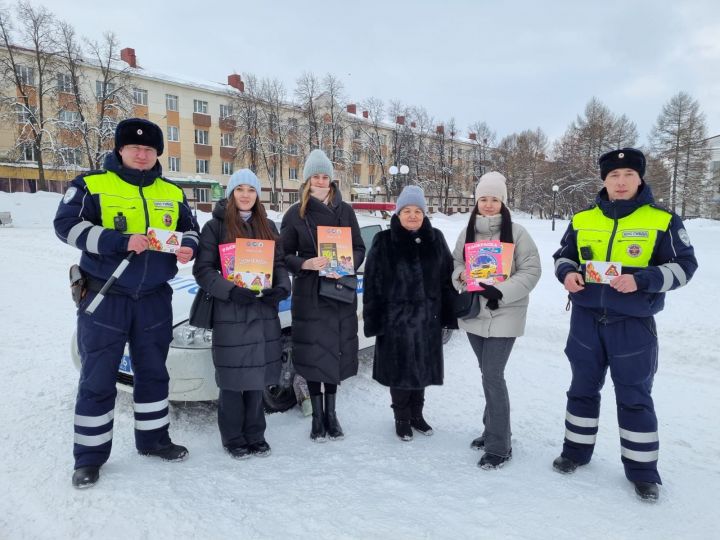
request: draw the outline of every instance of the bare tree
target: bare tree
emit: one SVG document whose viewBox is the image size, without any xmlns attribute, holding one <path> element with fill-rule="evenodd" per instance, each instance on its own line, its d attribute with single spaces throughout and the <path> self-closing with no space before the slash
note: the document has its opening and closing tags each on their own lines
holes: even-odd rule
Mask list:
<svg viewBox="0 0 720 540">
<path fill-rule="evenodd" d="M 705 175 L 707 164 L 708 151 L 705 144 L 706 134 L 706 124 L 698 102 L 685 92 L 679 92 L 666 103 L 653 128 L 650 137 L 654 150 L 666 163 L 671 172 L 669 208 L 685 216 L 689 206 L 695 212 L 699 212 L 700 204 L 706 197 Z"/>
<path fill-rule="evenodd" d="M 0 10 L 0 37 L 4 47 L 0 57 L 0 81 L 15 89 L 17 97 L 11 98 L 12 105 L 19 129 L 17 146 L 22 158 L 36 161 L 38 165 L 38 176 L 37 189 L 47 190 L 47 185 L 43 152 L 47 144 L 49 121 L 48 112 L 55 88 L 53 83 L 56 72 L 56 58 L 55 21 L 52 13 L 42 6 L 36 8 L 26 1 L 19 1 L 16 8 L 18 27 L 14 28 L 8 10 Z M 22 47 L 15 43 L 16 38 Z"/>
<path fill-rule="evenodd" d="M 89 167 L 93 169 L 101 168 L 106 154 L 112 148 L 115 127 L 119 121 L 130 116 L 132 105 L 130 67 L 117 60 L 119 49 L 119 41 L 114 33 L 105 33 L 101 42 L 85 42 L 90 56 L 86 58 L 72 26 L 65 21 L 58 24 L 58 54 L 57 97 L 58 113 L 54 121 L 59 145 L 55 156 L 59 164 L 65 164 L 77 149 L 81 150 Z M 89 80 L 89 66 L 98 69 L 99 77 L 93 82 Z"/>
<path fill-rule="evenodd" d="M 477 121 L 469 127 L 470 132 L 474 134 L 473 145 L 470 158 L 470 170 L 475 182 L 486 172 L 493 166 L 491 159 L 492 155 L 490 151 L 496 144 L 496 133 L 483 121 Z"/>
<path fill-rule="evenodd" d="M 320 84 L 316 76 L 310 72 L 305 72 L 296 80 L 295 96 L 298 101 L 298 105 L 303 113 L 304 120 L 300 127 L 306 139 L 308 148 L 312 149 L 320 147 L 320 116 L 317 110 L 316 102 L 321 92 L 320 88 Z"/>
</svg>

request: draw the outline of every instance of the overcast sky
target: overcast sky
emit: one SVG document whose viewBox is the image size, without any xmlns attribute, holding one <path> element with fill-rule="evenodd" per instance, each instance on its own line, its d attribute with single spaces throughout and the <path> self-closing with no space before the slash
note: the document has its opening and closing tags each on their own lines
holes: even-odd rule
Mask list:
<svg viewBox="0 0 720 540">
<path fill-rule="evenodd" d="M 615 113 L 625 114 L 636 123 L 643 144 L 663 105 L 678 91 L 684 90 L 698 100 L 707 119 L 708 135 L 720 134 L 720 2 L 716 0 L 631 0 L 487 1 L 363 0 L 358 2 L 297 0 L 216 1 L 210 2 L 135 0 L 99 3 L 95 0 L 31 0 L 34 5 L 45 5 L 60 18 L 71 22 L 82 37 L 99 38 L 105 30 L 116 32 L 122 46 L 135 48 L 139 64 L 148 70 L 199 81 L 226 82 L 228 73 L 239 72 L 282 79 L 291 96 L 295 80 L 306 70 L 320 76 L 331 72 L 343 81 L 349 103 L 372 97 L 424 106 L 438 123 L 454 117 L 462 135 L 474 121 L 486 121 L 499 137 L 527 129 L 542 128 L 551 140 L 561 135 L 594 95 Z"/>
</svg>

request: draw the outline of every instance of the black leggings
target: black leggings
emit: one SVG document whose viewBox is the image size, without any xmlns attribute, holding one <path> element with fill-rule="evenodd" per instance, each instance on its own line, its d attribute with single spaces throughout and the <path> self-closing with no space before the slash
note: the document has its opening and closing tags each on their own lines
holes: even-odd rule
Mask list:
<svg viewBox="0 0 720 540">
<path fill-rule="evenodd" d="M 306 381 L 310 395 L 320 395 L 323 393 L 321 387 L 324 383 L 325 393 L 328 394 L 335 394 L 337 391 L 337 385 L 335 384 L 318 382 L 314 381 Z"/>
</svg>

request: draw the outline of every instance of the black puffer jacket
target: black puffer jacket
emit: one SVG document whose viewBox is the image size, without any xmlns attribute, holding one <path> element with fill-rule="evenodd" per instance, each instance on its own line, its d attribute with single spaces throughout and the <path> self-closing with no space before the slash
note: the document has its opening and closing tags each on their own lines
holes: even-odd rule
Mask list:
<svg viewBox="0 0 720 540">
<path fill-rule="evenodd" d="M 353 209 L 341 199 L 340 192 L 336 190 L 335 199 L 329 207 L 310 196 L 304 220 L 299 216 L 299 202 L 289 208 L 282 221 L 281 234 L 288 271 L 293 272 L 292 321 L 293 360 L 297 372 L 307 380 L 338 384 L 343 380 L 356 374 L 358 369 L 357 300 L 350 305 L 318 296 L 319 274 L 315 271 L 302 270 L 301 266 L 305 260 L 318 256 L 316 226 L 338 226 L 351 227 L 352 234 L 354 265 L 356 270 L 362 263 L 365 255 L 365 248 Z"/>
<path fill-rule="evenodd" d="M 281 364 L 281 330 L 277 308 L 256 299 L 252 304 L 236 304 L 229 299 L 230 292 L 236 285 L 221 276 L 218 246 L 226 242 L 224 222 L 227 200 L 222 200 L 214 207 L 212 219 L 204 225 L 200 237 L 199 252 L 193 268 L 193 273 L 199 285 L 214 297 L 212 354 L 216 372 L 216 381 L 219 388 L 234 391 L 259 390 L 278 382 Z M 276 241 L 273 274 L 273 287 L 281 287 L 290 292 L 290 282 L 285 265 L 281 242 L 278 237 Z M 270 221 L 271 228 L 277 233 L 275 225 Z M 252 217 L 248 223 L 252 226 Z"/>
<path fill-rule="evenodd" d="M 442 328 L 458 328 L 452 309 L 452 301 L 456 293 L 451 284 L 453 260 L 442 232 L 432 227 L 426 217 L 419 231 L 412 233 L 401 226 L 396 214 L 391 220 L 391 228 L 376 234 L 365 265 L 363 306 L 364 329 L 366 336 L 376 336 L 373 378 L 384 385 L 404 389 L 420 389 L 430 385 L 440 385 L 443 381 L 443 355 Z"/>
</svg>

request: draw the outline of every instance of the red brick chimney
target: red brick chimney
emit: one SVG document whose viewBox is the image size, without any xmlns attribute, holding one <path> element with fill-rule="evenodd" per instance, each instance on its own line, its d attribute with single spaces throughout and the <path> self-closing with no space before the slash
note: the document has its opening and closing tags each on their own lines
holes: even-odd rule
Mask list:
<svg viewBox="0 0 720 540">
<path fill-rule="evenodd" d="M 400 115 L 396 117 L 396 124 L 400 125 L 404 125 L 405 123 L 405 116 Z"/>
<path fill-rule="evenodd" d="M 244 83 L 241 79 L 241 76 L 238 74 L 232 74 L 228 76 L 228 85 L 239 90 L 240 92 L 244 92 Z"/>
<path fill-rule="evenodd" d="M 362 116 L 367 119 L 368 117 L 369 119 L 369 112 L 367 110 L 363 110 L 365 111 L 362 111 Z"/>
<path fill-rule="evenodd" d="M 120 53 L 121 60 L 127 63 L 130 67 L 135 68 L 137 67 L 135 49 L 127 47 L 121 50 Z"/>
<path fill-rule="evenodd" d="M 444 126 L 442 125 L 438 125 L 436 128 L 436 134 L 440 135 L 444 135 Z"/>
<path fill-rule="evenodd" d="M 475 141 L 477 140 L 477 136 L 476 133 L 469 133 L 468 139 Z"/>
<path fill-rule="evenodd" d="M 357 114 L 357 111 L 356 104 L 348 104 L 346 109 L 348 113 L 355 115 Z"/>
</svg>

